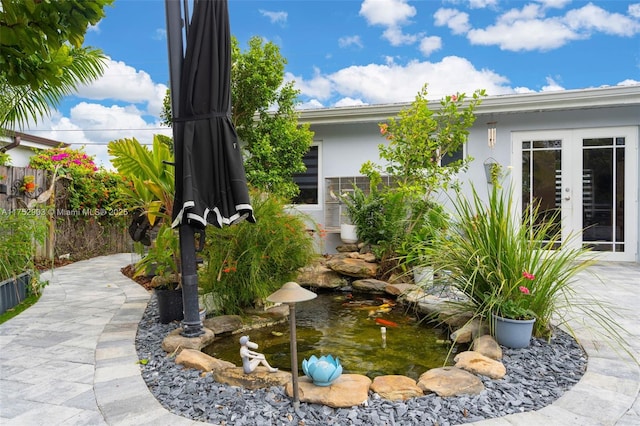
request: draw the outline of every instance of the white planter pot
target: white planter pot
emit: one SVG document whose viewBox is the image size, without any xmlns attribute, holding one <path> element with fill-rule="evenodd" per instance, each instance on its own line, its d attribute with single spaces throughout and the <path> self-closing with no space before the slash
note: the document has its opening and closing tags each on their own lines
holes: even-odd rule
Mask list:
<svg viewBox="0 0 640 426">
<path fill-rule="evenodd" d="M 358 243 L 358 239 L 355 225 L 347 224 L 341 224 L 340 227 L 341 232 L 340 237 L 343 243 L 350 244 Z"/>
<path fill-rule="evenodd" d="M 425 286 L 429 286 L 433 284 L 434 276 L 434 271 L 433 267 L 425 266 L 421 266 L 419 267 L 414 267 L 413 270 L 414 277 L 414 281 L 416 285 Z"/>
</svg>

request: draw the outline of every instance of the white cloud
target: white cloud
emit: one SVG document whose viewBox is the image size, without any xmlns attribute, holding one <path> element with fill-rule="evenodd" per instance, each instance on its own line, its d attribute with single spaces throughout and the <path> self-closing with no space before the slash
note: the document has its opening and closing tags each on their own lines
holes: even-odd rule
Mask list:
<svg viewBox="0 0 640 426">
<path fill-rule="evenodd" d="M 304 80 L 302 77 L 296 76 L 290 73 L 285 73 L 284 82 L 295 81 L 295 87 L 307 96 L 324 100 L 331 98 L 331 81 L 325 76 L 321 75 L 320 70 L 316 69 L 314 71 L 314 76 L 309 80 Z"/>
<path fill-rule="evenodd" d="M 483 45 L 498 45 L 502 50 L 517 51 L 531 51 L 536 50 L 545 51 L 561 47 L 573 40 L 587 39 L 595 33 L 601 33 L 619 36 L 633 36 L 640 32 L 640 22 L 629 17 L 618 13 L 611 13 L 590 3 L 580 8 L 570 10 L 563 16 L 546 17 L 547 8 L 560 8 L 569 3 L 563 0 L 549 0 L 537 4 L 533 3 L 528 4 L 519 9 L 511 9 L 497 18 L 495 24 L 482 29 L 473 29 L 468 32 L 467 37 L 472 44 Z M 632 17 L 632 10 L 630 6 L 629 10 Z M 636 13 L 640 13 L 640 5 Z"/>
<path fill-rule="evenodd" d="M 345 97 L 337 101 L 333 106 L 337 107 L 358 106 L 367 105 L 366 103 L 359 99 L 354 99 L 349 97 Z"/>
<path fill-rule="evenodd" d="M 152 38 L 155 40 L 166 40 L 166 36 L 167 32 L 165 28 L 159 28 L 154 31 Z"/>
<path fill-rule="evenodd" d="M 564 20 L 568 26 L 576 31 L 589 33 L 596 31 L 611 35 L 624 36 L 633 36 L 640 31 L 640 23 L 624 15 L 617 13 L 611 13 L 591 3 L 581 8 L 569 11 L 566 15 Z"/>
<path fill-rule="evenodd" d="M 635 18 L 640 18 L 640 3 L 635 3 L 637 4 L 632 4 L 628 6 L 628 11 L 629 15 Z"/>
<path fill-rule="evenodd" d="M 338 43 L 339 47 L 344 48 L 351 46 L 355 46 L 361 48 L 363 48 L 363 44 L 361 39 L 359 35 L 356 35 L 352 36 L 347 36 L 341 37 L 338 39 Z"/>
<path fill-rule="evenodd" d="M 564 23 L 556 18 L 543 20 L 527 20 L 517 21 L 511 24 L 500 23 L 483 29 L 476 29 L 470 30 L 467 36 L 470 42 L 477 45 L 498 45 L 502 50 L 517 51 L 531 51 L 536 50 L 545 51 L 560 47 L 564 45 L 569 41 L 581 38 L 581 36 L 570 30 Z"/>
<path fill-rule="evenodd" d="M 622 81 L 617 84 L 619 86 L 640 85 L 640 81 L 631 79 L 627 79 Z"/>
<path fill-rule="evenodd" d="M 321 102 L 316 99 L 312 99 L 308 101 L 300 104 L 296 106 L 296 109 L 302 109 L 300 110 L 307 109 L 314 109 L 323 108 L 325 107 Z"/>
<path fill-rule="evenodd" d="M 469 14 L 453 9 L 441 8 L 434 13 L 435 23 L 436 26 L 446 26 L 451 29 L 453 34 L 465 34 L 471 27 L 469 23 Z"/>
<path fill-rule="evenodd" d="M 425 37 L 420 41 L 419 50 L 424 56 L 428 56 L 432 53 L 441 49 L 442 47 L 442 41 L 440 37 L 434 36 Z"/>
<path fill-rule="evenodd" d="M 379 25 L 387 28 L 383 31 L 383 38 L 389 41 L 392 46 L 397 46 L 415 43 L 422 35 L 415 35 L 407 34 L 402 31 L 402 26 L 409 23 L 411 18 L 416 15 L 416 9 L 407 3 L 407 0 L 363 0 L 359 14 L 363 16 L 369 25 Z"/>
<path fill-rule="evenodd" d="M 281 11 L 277 12 L 260 9 L 259 11 L 261 15 L 266 17 L 269 18 L 270 22 L 276 24 L 284 25 L 287 21 L 288 17 L 288 13 L 283 11 Z"/>
<path fill-rule="evenodd" d="M 359 14 L 364 17 L 370 25 L 380 25 L 389 27 L 396 26 L 407 23 L 416 13 L 416 9 L 408 4 L 406 0 L 363 0 Z"/>
<path fill-rule="evenodd" d="M 401 28 L 397 27 L 388 27 L 383 33 L 383 37 L 389 41 L 392 46 L 410 45 L 416 42 L 421 35 L 416 35 L 406 34 L 402 32 Z"/>
<path fill-rule="evenodd" d="M 109 59 L 103 75 L 97 80 L 88 85 L 79 87 L 77 97 L 94 100 L 103 100 L 110 99 L 134 103 L 147 104 L 147 113 L 157 116 L 161 110 L 162 106 L 162 101 L 167 89 L 167 85 L 154 83 L 149 74 L 143 71 L 138 71 L 134 68 L 120 61 L 114 61 Z"/>
<path fill-rule="evenodd" d="M 411 101 L 425 83 L 429 83 L 429 97 L 437 99 L 457 91 L 471 93 L 478 89 L 486 89 L 490 95 L 512 93 L 513 89 L 509 88 L 507 78 L 489 70 L 478 70 L 466 59 L 454 56 L 449 56 L 436 63 L 413 61 L 405 65 L 399 65 L 392 62 L 359 66 L 352 66 L 324 76 L 315 75 L 313 82 L 322 81 L 323 85 L 322 97 L 318 96 L 317 86 L 296 77 L 296 88 L 300 89 L 303 95 L 312 98 L 327 100 L 336 95 L 341 99 L 353 99 L 369 104 L 390 103 Z"/>
<path fill-rule="evenodd" d="M 551 77 L 547 77 L 546 79 L 547 85 L 543 86 L 541 90 L 542 92 L 557 91 L 565 90 L 565 88 L 563 87 L 558 83 Z"/>
</svg>

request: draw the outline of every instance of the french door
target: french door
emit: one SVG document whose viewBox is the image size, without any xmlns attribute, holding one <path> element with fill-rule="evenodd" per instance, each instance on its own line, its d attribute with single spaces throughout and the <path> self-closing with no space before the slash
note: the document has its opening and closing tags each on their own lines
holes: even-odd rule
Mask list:
<svg viewBox="0 0 640 426">
<path fill-rule="evenodd" d="M 553 229 L 561 232 L 561 243 L 569 247 L 585 246 L 591 248 L 603 260 L 632 261 L 636 259 L 638 228 L 638 129 L 634 127 L 521 132 L 512 132 L 512 150 L 514 169 L 514 181 L 521 184 L 520 206 L 523 211 L 539 205 L 540 220 L 553 221 Z"/>
</svg>

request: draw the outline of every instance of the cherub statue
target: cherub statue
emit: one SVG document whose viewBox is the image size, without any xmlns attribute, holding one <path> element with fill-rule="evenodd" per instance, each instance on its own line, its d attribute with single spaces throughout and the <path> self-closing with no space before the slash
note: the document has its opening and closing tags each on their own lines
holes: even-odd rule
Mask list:
<svg viewBox="0 0 640 426">
<path fill-rule="evenodd" d="M 258 349 L 258 344 L 250 341 L 249 336 L 242 336 L 239 341 L 241 345 L 240 354 L 243 364 L 243 369 L 246 374 L 253 372 L 259 364 L 265 365 L 270 373 L 276 372 L 279 370 L 270 366 L 263 354 L 252 351 L 251 349 Z"/>
</svg>

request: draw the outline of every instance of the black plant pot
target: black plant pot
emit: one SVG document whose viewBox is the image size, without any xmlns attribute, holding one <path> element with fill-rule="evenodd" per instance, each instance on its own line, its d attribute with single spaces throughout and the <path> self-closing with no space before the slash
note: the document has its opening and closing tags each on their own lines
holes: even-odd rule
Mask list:
<svg viewBox="0 0 640 426">
<path fill-rule="evenodd" d="M 7 194 L 7 185 L 5 184 L 0 184 L 0 194 Z"/>
<path fill-rule="evenodd" d="M 160 289 L 155 290 L 158 303 L 159 315 L 161 324 L 167 324 L 173 321 L 180 321 L 184 319 L 182 291 L 181 289 L 174 290 Z"/>
</svg>

